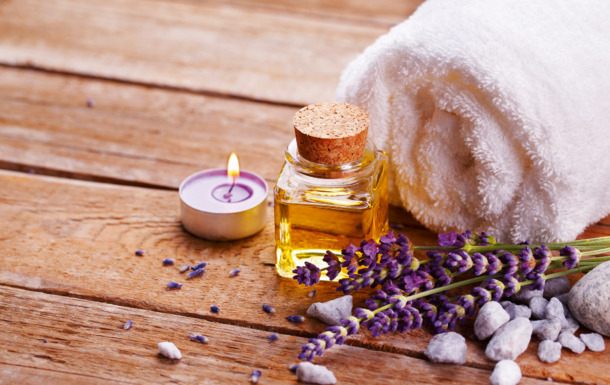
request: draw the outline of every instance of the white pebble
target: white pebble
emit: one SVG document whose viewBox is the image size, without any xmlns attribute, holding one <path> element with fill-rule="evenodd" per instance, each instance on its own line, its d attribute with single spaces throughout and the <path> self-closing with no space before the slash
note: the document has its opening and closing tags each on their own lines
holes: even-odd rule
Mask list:
<svg viewBox="0 0 610 385">
<path fill-rule="evenodd" d="M 474 330 L 475 334 L 479 340 L 483 340 L 489 338 L 498 328 L 507 323 L 510 319 L 508 312 L 502 308 L 502 307 L 498 302 L 490 301 L 483 305 L 480 309 L 474 324 Z"/>
<path fill-rule="evenodd" d="M 570 281 L 564 276 L 562 277 L 554 278 L 546 281 L 543 293 L 544 298 L 551 299 L 552 297 L 569 292 L 571 285 Z"/>
<path fill-rule="evenodd" d="M 322 384 L 320 385 L 329 384 L 336 384 L 336 379 L 333 373 L 325 367 L 320 365 L 315 365 L 309 362 L 300 362 L 296 370 L 296 373 L 300 381 L 309 383 Z"/>
<path fill-rule="evenodd" d="M 550 300 L 546 308 L 546 320 L 558 319 L 561 323 L 561 327 L 565 327 L 567 325 L 567 321 L 565 315 L 564 307 L 562 303 L 558 299 L 553 297 Z"/>
<path fill-rule="evenodd" d="M 532 329 L 532 325 L 528 319 L 524 318 L 517 318 L 514 320 L 510 321 L 498 329 L 488 344 L 485 352 L 486 356 L 492 360 L 497 361 L 506 359 L 513 360 L 526 350 L 531 339 Z"/>
<path fill-rule="evenodd" d="M 573 334 L 579 329 L 580 325 L 577 320 L 572 317 L 566 317 L 566 324 L 562 329 L 561 331 Z"/>
<path fill-rule="evenodd" d="M 317 318 L 321 321 L 329 325 L 340 325 L 341 319 L 348 317 L 351 315 L 353 303 L 353 299 L 351 295 L 347 295 L 330 301 L 322 303 L 321 302 L 317 302 L 311 305 L 307 311 L 307 315 Z"/>
<path fill-rule="evenodd" d="M 551 319 L 538 321 L 539 323 L 533 325 L 535 329 L 534 332 L 538 338 L 542 341 L 547 340 L 556 341 L 562 328 L 561 320 L 555 318 Z"/>
<path fill-rule="evenodd" d="M 543 290 L 530 290 L 529 287 L 524 287 L 523 289 L 514 294 L 511 298 L 514 302 L 528 305 L 533 298 L 538 297 L 542 297 L 543 295 Z"/>
<path fill-rule="evenodd" d="M 548 340 L 544 340 L 539 344 L 538 351 L 538 356 L 541 361 L 547 363 L 553 363 L 557 361 L 561 358 L 561 352 L 562 344 Z"/>
<path fill-rule="evenodd" d="M 548 304 L 548 301 L 542 297 L 535 297 L 530 301 L 529 306 L 532 316 L 538 319 L 545 319 L 546 317 L 546 308 Z"/>
<path fill-rule="evenodd" d="M 459 334 L 454 332 L 447 332 L 449 333 L 437 334 L 431 339 L 427 348 L 424 353 L 432 362 L 454 364 L 461 365 L 465 363 L 466 357 L 466 351 L 467 347 L 465 342 L 465 338 Z"/>
<path fill-rule="evenodd" d="M 570 333 L 562 332 L 558 338 L 558 342 L 564 347 L 568 349 L 577 354 L 581 354 L 585 349 L 585 344 L 581 339 Z"/>
<path fill-rule="evenodd" d="M 512 320 L 521 317 L 528 318 L 528 320 L 531 316 L 531 312 L 532 313 L 529 307 L 524 305 L 519 305 L 512 303 L 511 303 L 505 307 L 504 308 L 509 315 L 511 321 Z"/>
<path fill-rule="evenodd" d="M 181 353 L 175 345 L 171 342 L 159 342 L 158 345 L 159 352 L 164 356 L 171 359 L 181 359 Z"/>
<path fill-rule="evenodd" d="M 521 371 L 519 367 L 514 361 L 510 360 L 500 360 L 496 365 L 490 377 L 490 383 L 493 385 L 514 385 L 518 384 L 521 379 L 522 375 Z"/>
<path fill-rule="evenodd" d="M 605 343 L 603 338 L 600 334 L 596 333 L 590 333 L 586 334 L 580 334 L 581 339 L 586 345 L 589 350 L 596 352 L 600 352 L 605 350 Z"/>
</svg>

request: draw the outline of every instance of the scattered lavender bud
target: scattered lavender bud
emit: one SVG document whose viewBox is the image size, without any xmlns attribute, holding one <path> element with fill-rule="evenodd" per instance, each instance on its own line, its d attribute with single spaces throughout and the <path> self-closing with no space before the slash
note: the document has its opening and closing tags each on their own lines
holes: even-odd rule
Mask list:
<svg viewBox="0 0 610 385">
<path fill-rule="evenodd" d="M 229 274 L 229 277 L 233 277 L 237 276 L 240 272 L 240 269 L 236 268 L 237 269 L 232 269 Z"/>
<path fill-rule="evenodd" d="M 437 334 L 431 339 L 427 348 L 424 353 L 432 362 L 456 364 L 459 365 L 464 365 L 466 358 L 466 351 L 467 347 L 465 342 L 465 338 L 459 334 L 454 332 L 447 332 L 449 333 Z"/>
<path fill-rule="evenodd" d="M 203 344 L 208 344 L 209 340 L 208 338 L 202 335 L 191 334 L 189 337 L 191 341 L 196 342 Z"/>
<path fill-rule="evenodd" d="M 254 370 L 250 378 L 251 383 L 255 384 L 258 383 L 259 378 L 261 374 L 262 373 L 258 370 Z"/>
<path fill-rule="evenodd" d="M 299 366 L 295 364 L 291 364 L 289 367 L 289 370 L 294 373 L 296 373 L 298 367 Z"/>
<path fill-rule="evenodd" d="M 124 330 L 128 330 L 131 329 L 133 322 L 132 320 L 128 320 L 124 325 L 123 328 Z"/>
<path fill-rule="evenodd" d="M 200 262 L 200 263 L 193 266 L 190 268 L 194 271 L 199 269 L 204 268 L 207 266 L 207 262 Z"/>
<path fill-rule="evenodd" d="M 514 385 L 518 384 L 522 376 L 521 371 L 519 367 L 514 361 L 510 360 L 500 360 L 496 365 L 494 369 L 490 378 L 490 383 L 493 385 Z"/>
<path fill-rule="evenodd" d="M 297 368 L 296 373 L 298 377 L 301 382 L 320 384 L 324 385 L 329 384 L 336 384 L 336 379 L 333 373 L 325 367 L 320 365 L 316 365 L 306 361 L 299 363 Z"/>
<path fill-rule="evenodd" d="M 218 313 L 220 312 L 220 308 L 216 305 L 212 305 L 211 307 L 210 305 L 210 310 L 214 313 Z"/>
<path fill-rule="evenodd" d="M 145 251 L 141 249 L 137 250 L 136 249 L 135 254 L 136 256 L 140 256 L 140 257 L 144 255 Z"/>
<path fill-rule="evenodd" d="M 274 313 L 276 311 L 275 308 L 269 305 L 263 303 L 262 308 L 266 313 Z"/>
<path fill-rule="evenodd" d="M 171 342 L 160 342 L 159 344 L 158 342 L 158 347 L 160 354 L 168 358 L 173 359 L 181 359 L 181 353 L 175 345 Z"/>
<path fill-rule="evenodd" d="M 183 273 L 189 270 L 190 269 L 190 265 L 186 264 L 184 265 L 182 265 L 179 269 L 179 273 Z"/>
<path fill-rule="evenodd" d="M 268 340 L 273 342 L 274 341 L 278 340 L 279 337 L 278 336 L 276 333 L 273 333 L 268 336 Z"/>
<path fill-rule="evenodd" d="M 171 290 L 176 289 L 181 289 L 182 285 L 182 284 L 172 281 L 171 281 L 166 284 L 166 287 Z"/>
<path fill-rule="evenodd" d="M 200 269 L 193 270 L 186 274 L 186 279 L 190 279 L 202 276 L 205 272 L 205 268 L 198 268 Z"/>
<path fill-rule="evenodd" d="M 600 352 L 605 350 L 605 345 L 603 337 L 597 333 L 589 333 L 587 334 L 580 334 L 580 338 L 585 344 L 589 350 L 596 352 Z"/>
<path fill-rule="evenodd" d="M 299 315 L 292 315 L 285 318 L 290 322 L 295 323 L 303 323 L 305 318 Z"/>
<path fill-rule="evenodd" d="M 541 361 L 547 363 L 553 363 L 558 361 L 561 357 L 561 352 L 562 344 L 548 340 L 544 340 L 539 344 L 538 351 L 538 356 Z"/>
<path fill-rule="evenodd" d="M 585 349 L 585 344 L 581 339 L 570 333 L 562 332 L 559 336 L 558 341 L 562 346 L 568 349 L 577 354 L 581 354 Z"/>
<path fill-rule="evenodd" d="M 90 108 L 94 107 L 95 105 L 95 103 L 93 99 L 89 98 L 88 98 L 86 102 L 87 106 Z"/>
<path fill-rule="evenodd" d="M 311 298 L 313 298 L 316 294 L 316 290 L 314 290 L 316 289 L 312 290 L 308 293 L 308 297 Z"/>
<path fill-rule="evenodd" d="M 348 317 L 352 314 L 353 298 L 351 295 L 346 295 L 324 303 L 318 302 L 313 304 L 308 308 L 307 313 L 309 316 L 314 317 L 329 325 L 341 325 L 341 320 Z"/>
<path fill-rule="evenodd" d="M 43 339 L 43 343 L 47 343 L 48 342 L 47 339 Z"/>
<path fill-rule="evenodd" d="M 484 304 L 480 309 L 474 324 L 474 328 L 475 334 L 480 341 L 488 338 L 493 335 L 498 328 L 510 321 L 510 317 L 507 311 L 503 309 L 499 302 L 491 301 Z"/>
<path fill-rule="evenodd" d="M 175 260 L 171 258 L 167 258 L 163 260 L 162 263 L 165 266 L 169 266 L 173 265 L 175 261 L 173 261 Z"/>
</svg>

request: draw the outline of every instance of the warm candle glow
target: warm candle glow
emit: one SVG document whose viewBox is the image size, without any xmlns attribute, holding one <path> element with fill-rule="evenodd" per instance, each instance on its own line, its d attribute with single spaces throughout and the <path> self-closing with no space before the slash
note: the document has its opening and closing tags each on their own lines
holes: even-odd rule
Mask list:
<svg viewBox="0 0 610 385">
<path fill-rule="evenodd" d="M 234 183 L 235 179 L 239 177 L 239 162 L 236 154 L 235 153 L 231 153 L 228 160 L 227 173 L 227 175 L 232 183 Z"/>
</svg>

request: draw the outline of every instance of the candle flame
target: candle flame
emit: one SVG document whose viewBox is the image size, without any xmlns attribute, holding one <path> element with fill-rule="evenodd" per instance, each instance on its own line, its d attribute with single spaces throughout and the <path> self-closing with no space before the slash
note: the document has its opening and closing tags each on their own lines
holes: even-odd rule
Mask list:
<svg viewBox="0 0 610 385">
<path fill-rule="evenodd" d="M 239 172 L 239 162 L 236 154 L 235 153 L 231 153 L 228 160 L 227 171 L 227 175 L 233 184 L 235 180 L 235 179 L 239 177 L 240 173 Z"/>
</svg>

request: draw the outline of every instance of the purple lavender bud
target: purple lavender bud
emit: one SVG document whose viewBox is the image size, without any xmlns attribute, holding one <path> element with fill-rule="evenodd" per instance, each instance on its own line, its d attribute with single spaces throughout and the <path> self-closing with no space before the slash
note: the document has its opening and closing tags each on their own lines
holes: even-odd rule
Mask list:
<svg viewBox="0 0 610 385">
<path fill-rule="evenodd" d="M 568 269 L 574 269 L 578 264 L 582 256 L 580 250 L 571 246 L 567 245 L 559 251 L 559 255 L 563 256 L 568 258 L 561 263 Z"/>
<path fill-rule="evenodd" d="M 48 342 L 47 339 L 43 339 L 43 343 L 47 343 Z"/>
<path fill-rule="evenodd" d="M 179 268 L 179 273 L 183 273 L 189 270 L 190 268 L 191 267 L 187 264 L 183 265 Z"/>
<path fill-rule="evenodd" d="M 218 313 L 220 312 L 220 308 L 216 305 L 212 305 L 211 307 L 210 305 L 210 311 L 212 311 L 214 313 Z"/>
<path fill-rule="evenodd" d="M 279 338 L 277 334 L 275 333 L 273 333 L 268 336 L 268 340 L 272 342 L 278 340 Z"/>
<path fill-rule="evenodd" d="M 318 283 L 320 278 L 321 273 L 318 267 L 312 263 L 306 261 L 303 266 L 299 266 L 291 272 L 295 273 L 292 279 L 296 279 L 299 284 L 303 284 L 306 286 L 311 286 Z"/>
<path fill-rule="evenodd" d="M 95 103 L 93 99 L 89 98 L 88 98 L 86 102 L 87 107 L 92 108 L 95 106 Z"/>
<path fill-rule="evenodd" d="M 537 272 L 533 272 L 526 278 L 531 279 L 533 279 L 535 282 L 530 285 L 530 290 L 544 290 L 546 278 L 546 274 Z"/>
<path fill-rule="evenodd" d="M 471 316 L 473 316 L 476 308 L 475 303 L 475 299 L 472 295 L 468 294 L 457 297 L 459 298 L 458 299 L 458 305 L 460 305 L 465 311 L 466 315 Z"/>
<path fill-rule="evenodd" d="M 123 326 L 124 331 L 125 330 L 127 330 L 131 329 L 132 325 L 133 325 L 133 321 L 132 320 L 128 320 Z"/>
<path fill-rule="evenodd" d="M 209 339 L 206 337 L 202 335 L 191 334 L 189 337 L 191 341 L 196 342 L 203 344 L 207 344 L 209 343 Z"/>
<path fill-rule="evenodd" d="M 325 255 L 322 260 L 328 264 L 326 274 L 330 281 L 335 279 L 341 271 L 341 267 L 339 262 L 339 258 L 335 254 L 328 249 Z"/>
<path fill-rule="evenodd" d="M 525 248 L 521 249 L 518 256 L 520 263 L 520 270 L 521 274 L 526 275 L 530 273 L 535 268 L 536 262 L 532 251 L 530 247 L 526 246 Z"/>
<path fill-rule="evenodd" d="M 311 298 L 313 298 L 316 294 L 316 290 L 314 290 L 316 289 L 312 290 L 308 293 L 308 297 Z"/>
<path fill-rule="evenodd" d="M 499 258 L 502 263 L 502 270 L 503 274 L 508 275 L 516 273 L 519 269 L 519 261 L 518 257 L 511 253 L 506 252 L 501 253 Z"/>
<path fill-rule="evenodd" d="M 363 256 L 362 260 L 361 260 L 360 264 L 364 266 L 371 266 L 376 262 L 377 258 L 378 250 L 376 242 L 373 239 L 368 241 L 363 241 L 361 245 Z"/>
<path fill-rule="evenodd" d="M 504 296 L 507 298 L 513 295 L 520 290 L 520 284 L 521 284 L 519 280 L 516 275 L 506 275 L 503 277 L 504 287 L 505 285 Z"/>
<path fill-rule="evenodd" d="M 205 268 L 198 268 L 200 269 L 193 270 L 186 274 L 186 279 L 190 279 L 202 276 L 205 272 Z"/>
<path fill-rule="evenodd" d="M 191 267 L 191 270 L 195 271 L 206 267 L 208 263 L 206 262 L 201 262 Z"/>
<path fill-rule="evenodd" d="M 384 244 L 388 244 L 395 243 L 397 242 L 397 238 L 394 235 L 393 231 L 391 231 L 386 235 L 384 235 L 380 237 L 380 242 Z"/>
<path fill-rule="evenodd" d="M 258 370 L 254 370 L 250 378 L 251 383 L 255 384 L 258 383 L 259 377 L 261 376 L 261 372 Z"/>
<path fill-rule="evenodd" d="M 448 253 L 447 259 L 444 264 L 449 267 L 453 272 L 462 273 L 467 271 L 473 266 L 473 262 L 468 252 L 460 249 Z"/>
<path fill-rule="evenodd" d="M 290 322 L 295 323 L 303 323 L 305 318 L 299 315 L 292 315 L 285 318 Z"/>
<path fill-rule="evenodd" d="M 269 305 L 263 303 L 262 308 L 266 313 L 274 313 L 276 311 L 275 308 Z"/>
<path fill-rule="evenodd" d="M 474 266 L 473 272 L 475 276 L 477 276 L 481 275 L 487 270 L 488 264 L 487 258 L 482 254 L 480 253 L 475 253 L 472 255 L 472 259 Z"/>
<path fill-rule="evenodd" d="M 453 231 L 448 232 L 450 233 L 440 233 L 438 236 L 438 245 L 442 247 L 452 247 L 457 240 L 457 234 Z"/>
<path fill-rule="evenodd" d="M 229 277 L 233 277 L 237 276 L 240 272 L 240 269 L 236 268 L 234 269 L 232 269 L 229 274 Z"/>
<path fill-rule="evenodd" d="M 143 256 L 145 252 L 144 250 L 140 249 L 138 250 L 136 250 L 135 253 L 136 256 Z"/>
<path fill-rule="evenodd" d="M 175 260 L 171 258 L 167 258 L 163 260 L 162 263 L 165 266 L 169 266 L 173 265 L 175 261 L 173 261 Z"/>
<path fill-rule="evenodd" d="M 182 284 L 172 281 L 171 281 L 166 284 L 166 287 L 171 290 L 176 289 L 181 289 L 182 285 Z"/>
<path fill-rule="evenodd" d="M 489 291 L 491 293 L 493 302 L 494 301 L 499 301 L 502 297 L 505 289 L 505 285 L 500 281 L 496 279 L 489 279 L 484 282 L 483 287 Z"/>
<path fill-rule="evenodd" d="M 296 373 L 296 371 L 298 367 L 298 365 L 294 364 L 292 364 L 289 366 L 289 370 L 294 373 Z"/>
<path fill-rule="evenodd" d="M 539 247 L 534 248 L 534 256 L 537 261 L 534 271 L 541 274 L 545 273 L 547 269 L 551 262 L 552 255 L 550 250 L 545 244 L 541 243 Z"/>
<path fill-rule="evenodd" d="M 485 256 L 488 262 L 487 273 L 489 276 L 493 275 L 497 273 L 502 269 L 502 265 L 500 260 L 495 254 L 491 253 L 486 253 Z"/>
</svg>

